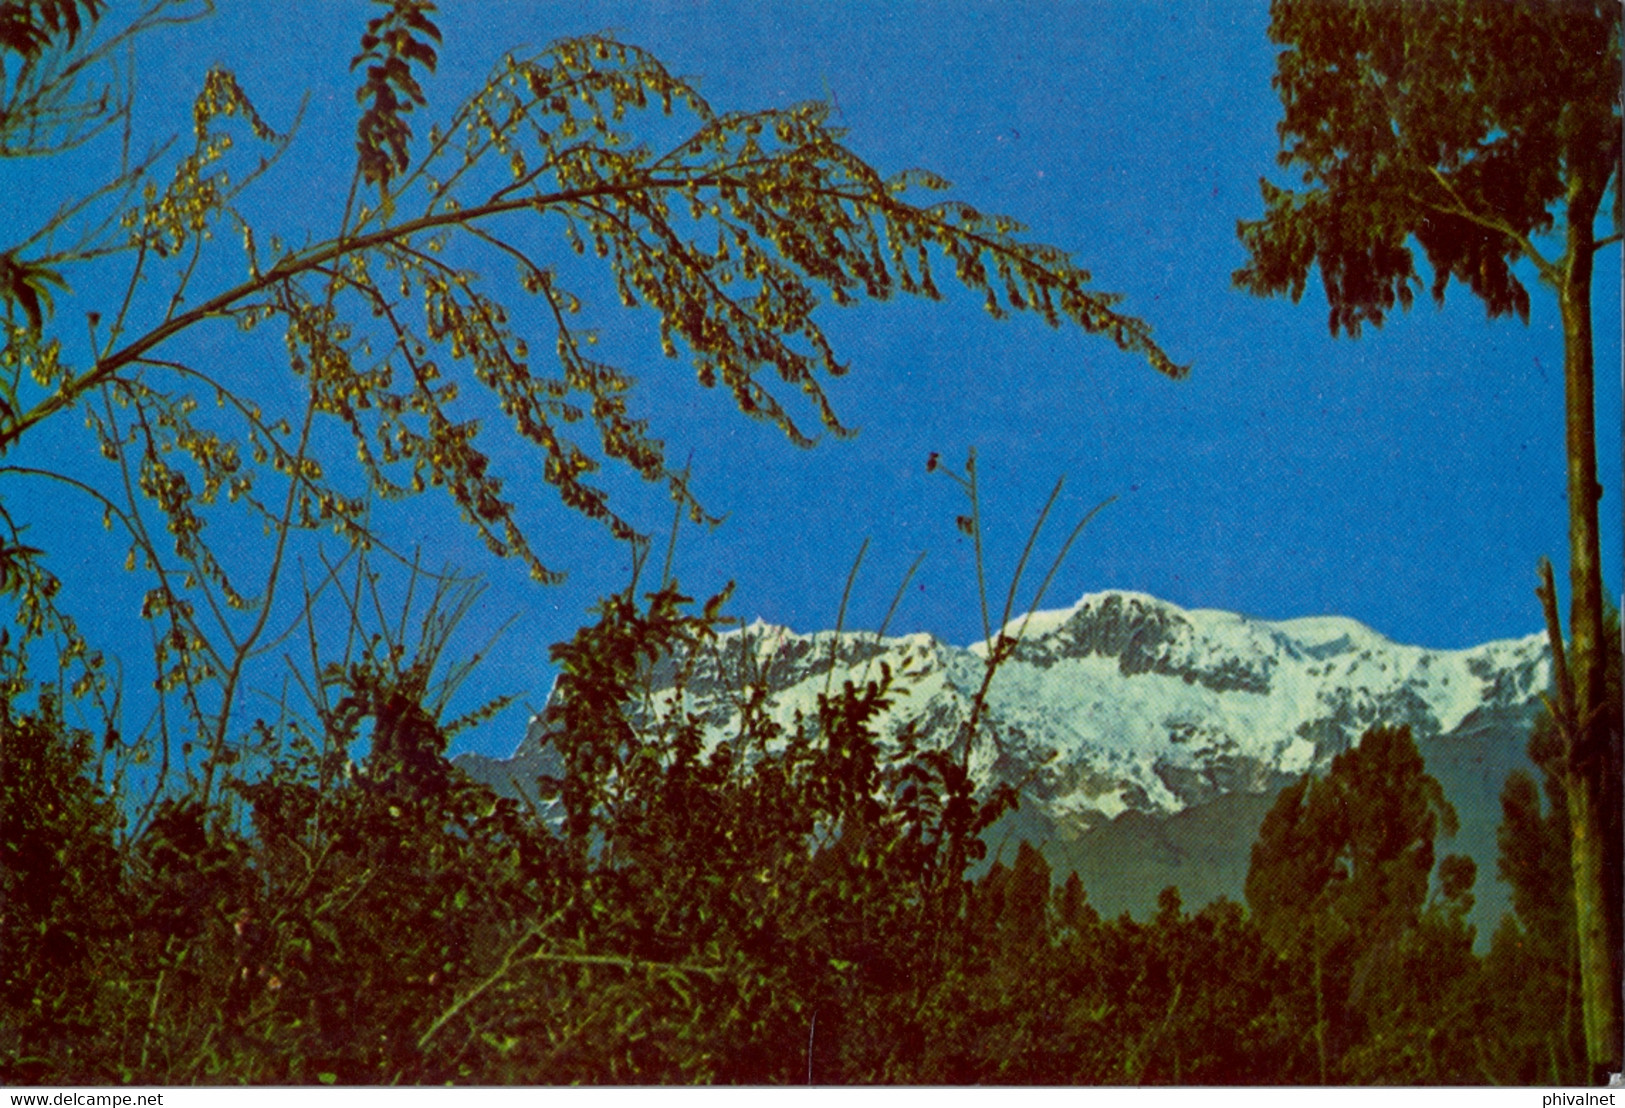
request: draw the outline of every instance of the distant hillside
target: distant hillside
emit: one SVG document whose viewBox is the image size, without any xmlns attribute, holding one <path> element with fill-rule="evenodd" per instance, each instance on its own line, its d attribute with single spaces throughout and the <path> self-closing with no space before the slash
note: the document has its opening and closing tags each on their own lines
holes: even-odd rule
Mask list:
<svg viewBox="0 0 1625 1108">
<path fill-rule="evenodd" d="M 1022 808 L 988 833 L 990 849 L 1011 858 L 1021 837 L 1041 846 L 1059 875 L 1075 869 L 1101 913 L 1148 912 L 1160 888 L 1175 884 L 1191 907 L 1223 895 L 1240 900 L 1252 841 L 1277 789 L 1300 773 L 1323 769 L 1373 724 L 1407 724 L 1461 818 L 1461 832 L 1440 851 L 1468 853 L 1479 865 L 1474 920 L 1484 941 L 1510 902 L 1495 874 L 1499 790 L 1510 770 L 1527 767 L 1527 734 L 1551 675 L 1542 635 L 1447 652 L 1397 644 L 1352 620 L 1329 616 L 1272 623 L 1212 610 L 1186 610 L 1143 594 L 1108 592 L 1085 597 L 1069 609 L 1039 613 L 1006 629 L 1022 641 L 993 682 L 971 764 L 982 781 L 1001 779 L 1021 786 Z M 702 717 L 712 742 L 737 733 L 742 691 L 752 679 L 767 683 L 773 715 L 785 723 L 815 711 L 817 695 L 829 686 L 877 677 L 884 662 L 894 675 L 894 703 L 880 725 L 888 736 L 907 720 L 923 724 L 926 743 L 947 744 L 958 732 L 982 678 L 985 643 L 957 649 L 922 634 L 883 639 L 867 633 L 805 634 L 759 623 L 721 636 L 713 651 L 659 666 L 641 725 L 676 710 Z M 528 787 L 539 773 L 558 771 L 536 722 L 507 761 L 465 755 L 458 765 L 506 792 Z"/>
</svg>

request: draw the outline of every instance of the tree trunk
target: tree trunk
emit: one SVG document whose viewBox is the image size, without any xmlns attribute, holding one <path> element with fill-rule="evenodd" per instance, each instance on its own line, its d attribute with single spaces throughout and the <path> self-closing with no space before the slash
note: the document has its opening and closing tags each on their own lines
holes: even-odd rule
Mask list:
<svg viewBox="0 0 1625 1108">
<path fill-rule="evenodd" d="M 1594 244 L 1592 226 L 1598 204 L 1577 187 L 1571 196 L 1559 299 L 1565 346 L 1567 496 L 1569 508 L 1573 709 L 1566 781 L 1571 829 L 1571 852 L 1586 1039 L 1594 1076 L 1618 1070 L 1621 1056 L 1620 963 L 1610 922 L 1623 891 L 1608 886 L 1606 855 L 1620 849 L 1604 834 L 1608 790 L 1620 788 L 1620 782 L 1608 779 L 1605 661 L 1598 502 L 1602 491 L 1597 479 L 1591 296 Z"/>
</svg>

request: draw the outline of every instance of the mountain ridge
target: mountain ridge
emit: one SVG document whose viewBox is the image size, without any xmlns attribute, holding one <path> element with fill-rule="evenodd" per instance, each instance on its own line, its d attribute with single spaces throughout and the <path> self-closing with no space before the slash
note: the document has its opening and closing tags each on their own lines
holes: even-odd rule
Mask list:
<svg viewBox="0 0 1625 1108">
<path fill-rule="evenodd" d="M 1526 738 L 1551 679 L 1548 647 L 1541 633 L 1450 651 L 1399 644 L 1346 616 L 1311 616 L 1272 622 L 1216 609 L 1186 609 L 1143 593 L 1116 590 L 1086 594 L 1072 606 L 1019 617 L 994 636 L 1020 637 L 991 682 L 969 761 L 978 781 L 1018 784 L 1029 830 L 1050 836 L 1044 847 L 1058 869 L 1102 870 L 1078 862 L 1080 852 L 1121 839 L 1130 826 L 1112 827 L 1131 813 L 1157 823 L 1230 797 L 1266 798 L 1303 772 L 1322 772 L 1373 724 L 1407 725 L 1462 818 L 1456 845 L 1441 843 L 1440 852 L 1465 851 L 1479 864 L 1477 922 L 1484 938 L 1508 900 L 1494 874 L 1500 786 L 1511 769 L 1528 769 Z M 892 672 L 892 703 L 875 722 L 884 741 L 912 722 L 923 745 L 948 745 L 959 735 L 984 674 L 989 641 L 956 648 L 921 632 L 886 639 L 872 632 L 795 631 L 760 621 L 719 634 L 709 648 L 689 658 L 662 660 L 651 673 L 649 697 L 632 711 L 634 727 L 651 729 L 677 711 L 700 719 L 708 742 L 721 742 L 741 727 L 742 691 L 754 680 L 767 686 L 767 711 L 783 725 L 815 717 L 819 693 L 878 676 L 882 662 Z M 536 719 L 511 760 L 459 759 L 471 775 L 499 786 L 549 771 L 545 733 Z M 1159 888 L 1140 890 L 1131 879 L 1116 895 L 1091 895 L 1100 910 L 1148 910 Z M 1223 879 L 1202 872 L 1201 883 L 1239 896 L 1247 856 L 1230 849 Z M 1244 823 L 1261 819 L 1268 803 L 1240 798 L 1221 806 Z M 1248 834 L 1242 827 L 1218 835 L 1228 841 Z M 1185 819 L 1169 826 L 1199 826 L 1202 819 Z M 1193 845 L 1192 858 L 1212 853 Z"/>
</svg>

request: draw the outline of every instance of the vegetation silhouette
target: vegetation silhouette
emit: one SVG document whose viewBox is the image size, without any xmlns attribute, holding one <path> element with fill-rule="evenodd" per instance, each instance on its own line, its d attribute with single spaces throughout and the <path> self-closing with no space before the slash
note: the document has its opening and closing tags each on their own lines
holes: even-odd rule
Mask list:
<svg viewBox="0 0 1625 1108">
<path fill-rule="evenodd" d="M 1557 300 L 1563 336 L 1572 654 L 1569 686 L 1559 689 L 1576 911 L 1588 1049 L 1597 1079 L 1621 1070 L 1625 1037 L 1621 1016 L 1625 911 L 1618 893 L 1625 881 L 1618 821 L 1622 795 L 1617 702 L 1607 698 L 1595 403 L 1592 284 L 1595 255 L 1621 240 L 1621 12 L 1609 3 L 1481 3 L 1394 4 L 1376 0 L 1273 0 L 1269 35 L 1280 46 L 1273 83 L 1283 101 L 1280 165 L 1301 174 L 1303 192 L 1262 181 L 1264 218 L 1237 225 L 1249 258 L 1233 281 L 1256 294 L 1302 296 L 1311 268 L 1318 268 L 1328 304 L 1330 331 L 1357 336 L 1365 322 L 1378 326 L 1395 307 L 1408 310 L 1420 285 L 1411 242 L 1419 243 L 1433 271 L 1431 294 L 1441 305 L 1451 281 L 1465 284 L 1492 317 L 1515 314 L 1527 324 L 1531 297 L 1515 267 L 1526 262 Z M 1566 651 L 1547 570 L 1542 592 L 1555 655 Z M 1596 230 L 1612 191 L 1612 233 Z"/>
<path fill-rule="evenodd" d="M 1101 919 L 1075 873 L 1060 880 L 1030 843 L 985 868 L 984 832 L 1017 802 L 1010 785 L 975 780 L 967 767 L 979 715 L 946 747 L 912 727 L 883 742 L 875 722 L 898 695 L 886 666 L 819 695 L 815 712 L 784 726 L 765 713 L 760 682 L 739 689 L 738 730 L 716 743 L 695 716 L 646 711 L 651 673 L 707 650 L 728 622 L 725 593 L 696 604 L 671 577 L 604 598 L 589 625 L 552 649 L 561 674 L 543 721 L 556 765 L 522 800 L 499 797 L 445 760 L 450 737 L 498 705 L 453 715 L 455 692 L 481 654 L 458 636 L 478 587 L 386 552 L 367 503 L 441 487 L 490 546 L 550 576 L 456 387 L 482 385 L 561 499 L 647 554 L 648 544 L 589 477 L 611 459 L 668 488 L 680 513 L 705 514 L 629 404 L 630 375 L 592 358 L 578 298 L 541 258 L 534 221 L 553 217 L 571 252 L 600 258 L 626 301 L 655 310 L 669 354 L 686 347 L 702 383 L 805 443 L 790 394 L 838 433 L 822 382 L 844 370 L 811 312 L 815 301 L 937 294 L 932 271 L 947 265 L 998 314 L 1025 309 L 1106 337 L 1174 377 L 1180 368 L 1066 256 L 963 204 L 911 201 L 942 182 L 919 172 L 885 180 L 842 147 L 821 106 L 720 114 L 646 53 L 601 37 L 506 61 L 444 127 L 416 126 L 443 33 L 432 3 L 391 0 L 360 34 L 356 173 L 340 223 L 298 247 L 256 240 L 244 192 L 289 149 L 225 71 L 204 78 L 189 151 L 131 161 L 0 252 L 0 297 L 8 307 L 0 376 L 0 450 L 11 456 L 72 413 L 86 418 L 108 466 L 106 483 L 19 462 L 0 466 L 6 489 L 42 480 L 87 496 L 128 540 L 130 572 L 144 574 L 157 703 L 150 723 L 126 734 L 119 685 L 81 632 L 18 495 L 0 500 L 0 589 L 10 607 L 0 664 L 0 1081 L 29 1084 L 758 1083 L 1259 1083 L 1573 1080 L 1586 1055 L 1566 983 L 1580 979 L 1578 947 L 1552 938 L 1570 903 L 1557 857 L 1566 806 L 1545 812 L 1530 780 L 1508 783 L 1502 865 L 1519 897 L 1487 960 L 1472 954 L 1470 868 L 1433 852 L 1451 809 L 1405 732 L 1376 728 L 1320 777 L 1285 789 L 1259 841 L 1245 906 L 1222 900 L 1191 914 L 1170 888 L 1150 920 Z M 207 7 L 156 0 L 116 29 L 102 0 L 0 4 L 0 153 L 58 155 L 116 135 L 134 107 L 122 46 Z M 223 324 L 247 331 L 280 325 L 295 398 L 279 410 L 253 374 L 186 361 L 180 336 Z M 91 317 L 84 351 L 54 328 L 69 282 L 120 268 L 120 307 Z M 496 282 L 495 260 L 542 306 L 554 365 L 542 369 Z M 979 599 L 989 641 L 982 697 L 1021 633 L 1011 619 L 1036 527 L 995 629 L 978 560 Z M 247 518 L 267 536 L 256 565 L 218 556 L 212 536 Z M 629 128 L 647 111 L 681 113 L 693 129 L 659 153 Z M 223 231 L 242 241 L 246 280 L 205 288 Z M 961 476 L 971 507 L 957 525 L 982 545 L 974 455 Z M 228 175 L 235 142 L 257 146 L 265 160 Z M 1553 719 L 1535 739 L 1541 766 L 1552 761 Z M 1553 770 L 1545 785 L 1555 806 L 1569 778 Z"/>
</svg>

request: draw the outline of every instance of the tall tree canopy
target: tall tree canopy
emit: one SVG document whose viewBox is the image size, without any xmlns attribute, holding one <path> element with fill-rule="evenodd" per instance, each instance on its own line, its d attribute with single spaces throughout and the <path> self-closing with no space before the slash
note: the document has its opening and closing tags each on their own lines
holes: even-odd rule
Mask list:
<svg viewBox="0 0 1625 1108">
<path fill-rule="evenodd" d="M 1564 340 L 1573 692 L 1568 718 L 1573 865 L 1586 990 L 1586 1028 L 1594 1065 L 1617 1069 L 1621 1053 L 1617 891 L 1604 880 L 1619 846 L 1601 834 L 1601 813 L 1621 784 L 1607 775 L 1602 585 L 1599 537 L 1591 296 L 1594 255 L 1620 239 L 1620 6 L 1610 0 L 1591 2 L 1452 0 L 1418 4 L 1274 0 L 1270 36 L 1281 45 L 1274 82 L 1283 103 L 1281 166 L 1301 174 L 1302 191 L 1261 181 L 1266 214 L 1237 228 L 1250 257 L 1234 281 L 1254 294 L 1303 296 L 1311 268 L 1319 269 L 1333 333 L 1358 334 L 1365 323 L 1379 325 L 1395 307 L 1408 309 L 1422 285 L 1412 243 L 1420 246 L 1432 271 L 1431 294 L 1441 303 L 1452 281 L 1465 284 L 1493 316 L 1530 315 L 1525 263 L 1559 302 Z M 1597 232 L 1612 189 L 1612 232 Z"/>
<path fill-rule="evenodd" d="M 595 331 L 582 314 L 593 262 L 624 306 L 652 309 L 666 356 L 687 356 L 699 383 L 808 446 L 810 425 L 845 433 L 825 383 L 848 370 L 826 335 L 817 306 L 912 294 L 936 299 L 945 268 L 997 317 L 1015 309 L 1102 335 L 1172 377 L 1185 372 L 1062 250 L 1026 240 L 1017 221 L 929 195 L 947 183 L 920 170 L 885 177 L 845 147 L 821 103 L 764 111 L 720 111 L 646 52 L 603 36 L 560 42 L 533 57 L 504 56 L 471 99 L 431 124 L 428 87 L 443 43 L 439 14 L 426 0 L 380 0 L 376 17 L 357 29 L 355 161 L 348 204 L 281 238 L 256 225 L 253 194 L 286 169 L 293 121 L 263 119 L 233 75 L 218 67 L 201 76 L 187 140 L 138 159 L 106 123 L 131 117 L 134 92 L 109 72 L 123 40 L 200 11 L 182 0 L 153 0 L 121 30 L 101 2 L 4 5 L 2 152 L 59 153 L 93 139 L 108 143 L 105 182 L 66 202 L 13 210 L 0 251 L 0 300 L 7 308 L 0 380 L 0 574 L 19 599 L 24 639 L 57 630 L 69 663 L 95 660 L 56 605 L 56 583 L 22 534 L 41 481 L 67 483 L 130 536 L 130 567 L 152 578 L 145 605 L 159 678 L 211 768 L 223 757 L 248 668 L 276 632 L 279 582 L 298 534 L 334 529 L 356 548 L 374 544 L 369 505 L 440 487 L 495 554 L 519 558 L 543 581 L 557 574 L 501 473 L 498 450 L 521 444 L 564 503 L 637 540 L 594 472 L 616 462 L 669 491 L 693 515 L 703 511 L 634 406 L 631 372 L 594 356 Z M 100 480 L 18 460 L 21 448 L 69 416 L 88 422 L 109 465 Z M 233 512 L 232 534 L 270 532 L 266 561 L 249 567 L 220 555 L 215 538 Z M 208 329 L 238 355 L 202 362 L 180 336 Z M 310 599 L 282 588 L 284 611 L 296 620 Z M 260 361 L 278 357 L 289 373 L 273 387 Z M 72 278 L 76 312 L 54 312 Z M 275 342 L 237 333 L 275 329 Z"/>
<path fill-rule="evenodd" d="M 1381 1027 L 1385 1016 L 1423 984 L 1415 979 L 1419 963 L 1445 983 L 1448 963 L 1464 961 L 1473 939 L 1458 925 L 1469 904 L 1475 864 L 1463 855 L 1446 856 L 1437 867 L 1441 896 L 1429 904 L 1437 835 L 1456 833 L 1457 813 L 1425 766 L 1408 727 L 1368 729 L 1356 746 L 1337 755 L 1324 778 L 1305 777 L 1283 789 L 1265 817 L 1252 853 L 1244 892 L 1263 936 L 1281 955 L 1309 968 L 1318 1074 L 1321 1082 L 1385 1080 L 1368 1058 L 1394 1053 L 1400 1045 Z M 1440 1025 L 1423 1053 L 1448 1051 L 1447 1029 Z M 1454 916 L 1458 927 L 1441 930 L 1437 917 L 1420 929 L 1428 914 Z"/>
</svg>

